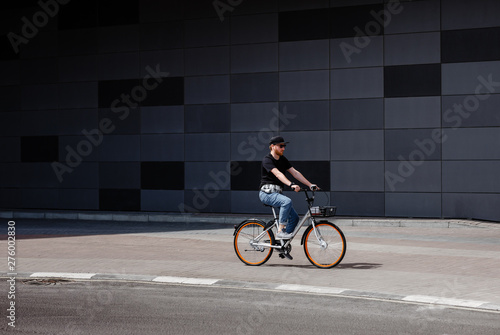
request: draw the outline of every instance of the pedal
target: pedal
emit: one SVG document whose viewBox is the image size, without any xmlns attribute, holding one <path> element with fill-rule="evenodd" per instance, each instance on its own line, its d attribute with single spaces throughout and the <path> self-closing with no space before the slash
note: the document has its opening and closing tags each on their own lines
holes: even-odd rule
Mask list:
<svg viewBox="0 0 500 335">
<path fill-rule="evenodd" d="M 288 253 L 281 253 L 278 255 L 282 258 L 286 258 L 285 257 L 290 260 L 293 260 L 293 257 Z"/>
</svg>

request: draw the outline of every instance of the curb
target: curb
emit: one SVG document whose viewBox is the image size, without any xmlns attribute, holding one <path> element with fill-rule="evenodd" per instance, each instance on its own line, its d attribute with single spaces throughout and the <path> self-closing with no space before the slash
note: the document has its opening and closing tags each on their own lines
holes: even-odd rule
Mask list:
<svg viewBox="0 0 500 335">
<path fill-rule="evenodd" d="M 273 215 L 257 214 L 215 214 L 201 213 L 197 214 L 191 213 L 179 213 L 109 212 L 78 212 L 48 211 L 0 210 L 0 219 L 13 219 L 63 220 L 98 221 L 132 222 L 141 223 L 153 222 L 158 223 L 215 223 L 233 225 L 238 224 L 247 219 L 256 218 L 268 221 Z M 381 217 L 367 218 L 331 217 L 330 220 L 341 227 L 406 227 L 439 228 L 490 227 L 495 227 L 500 228 L 499 223 L 460 219 L 445 219 L 379 218 Z"/>
<path fill-rule="evenodd" d="M 0 278 L 29 279 L 62 279 L 85 280 L 116 280 L 187 285 L 206 286 L 233 288 L 262 289 L 302 293 L 310 293 L 317 294 L 359 298 L 365 298 L 423 304 L 428 304 L 459 308 L 467 308 L 493 312 L 500 312 L 500 304 L 495 304 L 490 302 L 449 298 L 419 295 L 406 295 L 408 296 L 354 290 L 343 288 L 314 286 L 293 284 L 275 284 L 259 282 L 252 282 L 228 280 L 211 278 L 197 278 L 181 277 L 116 274 L 78 273 L 41 272 L 29 273 L 10 273 L 0 272 Z"/>
</svg>

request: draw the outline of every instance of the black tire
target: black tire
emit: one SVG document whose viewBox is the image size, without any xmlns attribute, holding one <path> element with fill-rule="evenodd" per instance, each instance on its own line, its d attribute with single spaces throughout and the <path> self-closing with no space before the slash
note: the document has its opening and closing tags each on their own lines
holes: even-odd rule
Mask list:
<svg viewBox="0 0 500 335">
<path fill-rule="evenodd" d="M 273 252 L 273 248 L 269 247 L 255 247 L 250 244 L 257 236 L 263 232 L 265 228 L 265 224 L 257 221 L 249 221 L 240 225 L 234 233 L 234 241 L 233 243 L 236 254 L 241 261 L 246 264 L 252 266 L 258 266 L 263 264 L 269 260 Z M 265 235 L 261 238 L 259 242 L 266 243 L 273 245 L 275 242 L 273 231 L 268 230 Z"/>
<path fill-rule="evenodd" d="M 342 231 L 333 223 L 326 221 L 322 221 L 315 224 L 320 233 L 325 243 L 322 244 L 317 238 L 312 225 L 307 228 L 302 238 L 305 254 L 309 261 L 314 265 L 320 268 L 333 268 L 341 262 L 346 252 L 347 246 L 345 237 Z"/>
</svg>

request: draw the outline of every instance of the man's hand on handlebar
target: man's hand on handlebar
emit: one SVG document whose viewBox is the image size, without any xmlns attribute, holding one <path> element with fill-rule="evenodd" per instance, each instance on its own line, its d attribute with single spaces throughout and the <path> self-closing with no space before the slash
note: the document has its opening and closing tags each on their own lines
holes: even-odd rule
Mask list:
<svg viewBox="0 0 500 335">
<path fill-rule="evenodd" d="M 297 185 L 295 184 L 290 187 L 296 192 L 300 192 L 301 188 L 299 185 Z"/>
<path fill-rule="evenodd" d="M 317 186 L 318 185 L 313 184 L 312 183 L 310 187 L 311 191 L 316 191 L 321 189 Z"/>
</svg>

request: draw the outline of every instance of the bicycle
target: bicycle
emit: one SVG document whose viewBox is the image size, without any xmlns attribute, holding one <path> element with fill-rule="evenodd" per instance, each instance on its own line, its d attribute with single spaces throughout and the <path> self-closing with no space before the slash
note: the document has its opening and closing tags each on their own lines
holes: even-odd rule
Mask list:
<svg viewBox="0 0 500 335">
<path fill-rule="evenodd" d="M 245 220 L 235 227 L 233 244 L 237 256 L 244 263 L 251 266 L 260 266 L 269 260 L 275 249 L 279 252 L 279 257 L 293 259 L 290 254 L 292 246 L 292 241 L 307 221 L 312 223 L 306 228 L 301 240 L 307 259 L 315 266 L 321 268 L 333 268 L 341 262 L 346 252 L 347 246 L 345 237 L 340 228 L 331 222 L 318 218 L 333 217 L 336 212 L 336 206 L 313 206 L 314 202 L 315 190 L 310 197 L 307 189 L 302 188 L 301 191 L 305 192 L 308 211 L 295 228 L 290 239 L 286 240 L 275 239 L 273 228 L 278 229 L 279 222 L 275 207 L 264 205 L 272 208 L 274 218 L 268 222 L 258 219 Z"/>
</svg>

